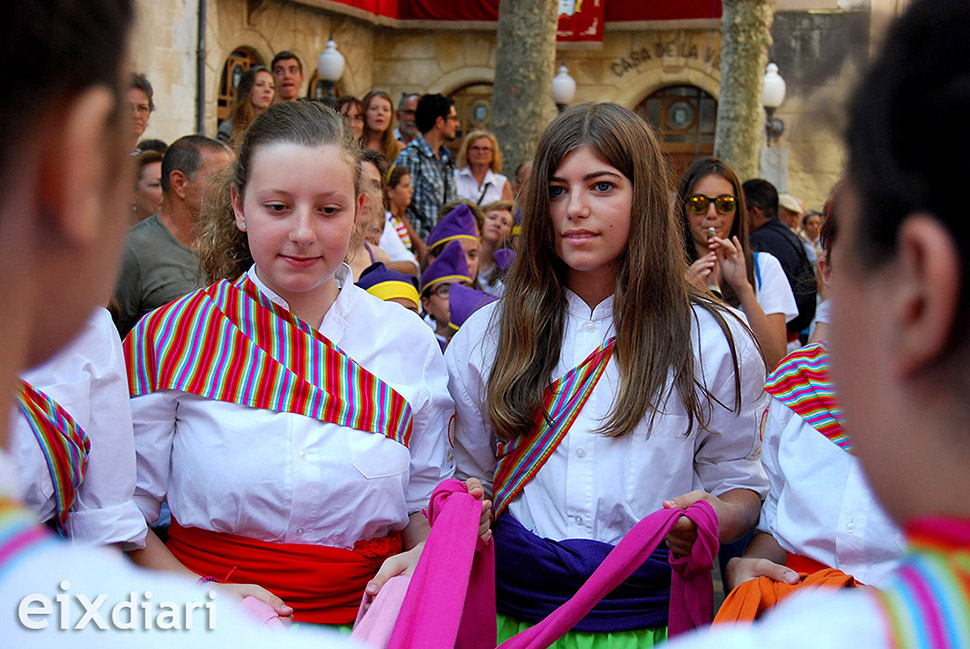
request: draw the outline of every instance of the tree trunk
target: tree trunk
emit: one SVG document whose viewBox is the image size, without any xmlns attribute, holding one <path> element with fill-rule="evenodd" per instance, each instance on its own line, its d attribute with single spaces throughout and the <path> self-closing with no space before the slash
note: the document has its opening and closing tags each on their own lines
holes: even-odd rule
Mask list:
<svg viewBox="0 0 970 649">
<path fill-rule="evenodd" d="M 494 82 L 491 127 L 501 145 L 504 161 L 504 173 L 512 179 L 518 164 L 531 159 L 541 133 L 556 113 L 551 97 L 551 87 L 554 71 L 558 4 L 558 0 L 501 0 L 499 7 L 495 81 Z"/>
<path fill-rule="evenodd" d="M 743 180 L 758 177 L 760 150 L 765 141 L 765 112 L 762 104 L 763 78 L 772 41 L 770 32 L 775 10 L 775 0 L 723 0 L 720 92 L 715 143 L 715 153 L 731 166 Z"/>
</svg>

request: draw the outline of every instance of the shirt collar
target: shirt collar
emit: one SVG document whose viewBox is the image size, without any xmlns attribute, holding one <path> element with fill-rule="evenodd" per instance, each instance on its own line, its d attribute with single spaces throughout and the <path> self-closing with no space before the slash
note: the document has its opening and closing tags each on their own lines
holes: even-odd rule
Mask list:
<svg viewBox="0 0 970 649">
<path fill-rule="evenodd" d="M 342 263 L 335 273 L 335 282 L 339 292 L 337 298 L 325 315 L 322 323 L 318 323 L 318 330 L 322 330 L 332 316 L 337 319 L 345 322 L 345 315 L 349 312 L 350 306 L 354 298 L 352 290 L 343 290 L 347 287 L 357 288 L 353 282 L 352 271 L 346 263 Z M 289 311 L 289 306 L 286 300 L 267 287 L 258 276 L 254 263 L 247 272 L 250 279 L 261 293 L 274 303 Z"/>
<path fill-rule="evenodd" d="M 567 288 L 565 292 L 566 296 L 568 313 L 572 316 L 583 320 L 598 321 L 602 321 L 613 318 L 613 304 L 614 296 L 611 295 L 602 301 L 591 310 L 584 300 L 575 293 Z"/>
</svg>

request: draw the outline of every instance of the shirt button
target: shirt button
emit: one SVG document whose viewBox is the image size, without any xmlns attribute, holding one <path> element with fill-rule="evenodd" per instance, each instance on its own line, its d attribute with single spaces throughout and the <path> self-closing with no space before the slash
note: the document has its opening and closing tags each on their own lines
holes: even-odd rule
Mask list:
<svg viewBox="0 0 970 649">
<path fill-rule="evenodd" d="M 596 331 L 596 325 L 594 322 L 590 321 L 585 325 L 585 329 L 586 331 L 591 333 L 595 331 Z"/>
<path fill-rule="evenodd" d="M 298 453 L 298 454 L 301 459 L 305 459 L 307 454 L 305 449 L 301 449 Z"/>
<path fill-rule="evenodd" d="M 583 520 L 582 516 L 577 515 L 575 518 L 576 524 L 579 526 L 583 526 Z"/>
<path fill-rule="evenodd" d="M 586 452 L 584 448 L 579 448 L 576 453 L 577 457 L 579 458 L 583 458 L 586 456 Z"/>
<path fill-rule="evenodd" d="M 847 523 L 846 528 L 847 532 L 851 534 L 855 532 L 856 527 L 855 523 L 851 521 Z"/>
<path fill-rule="evenodd" d="M 301 527 L 296 530 L 296 534 L 300 536 L 302 536 L 304 533 L 304 528 Z"/>
</svg>

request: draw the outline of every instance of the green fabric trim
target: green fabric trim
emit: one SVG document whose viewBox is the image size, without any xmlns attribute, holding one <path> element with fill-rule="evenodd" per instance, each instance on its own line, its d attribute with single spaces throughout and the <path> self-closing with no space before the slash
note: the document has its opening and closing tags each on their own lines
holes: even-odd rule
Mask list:
<svg viewBox="0 0 970 649">
<path fill-rule="evenodd" d="M 664 643 L 667 638 L 667 627 L 661 627 L 618 632 L 605 632 L 601 633 L 574 631 L 568 633 L 550 646 L 550 649 L 643 649 Z M 498 640 L 499 644 L 533 625 L 498 613 L 497 620 Z"/>
</svg>

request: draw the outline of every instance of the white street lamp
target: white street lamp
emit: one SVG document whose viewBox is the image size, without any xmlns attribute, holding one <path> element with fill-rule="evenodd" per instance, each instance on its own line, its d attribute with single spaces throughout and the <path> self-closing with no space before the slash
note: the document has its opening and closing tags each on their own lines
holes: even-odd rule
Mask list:
<svg viewBox="0 0 970 649">
<path fill-rule="evenodd" d="M 566 65 L 561 65 L 552 81 L 552 97 L 559 111 L 562 112 L 567 104 L 571 102 L 575 96 L 577 85 L 575 80 L 570 76 Z"/>
<path fill-rule="evenodd" d="M 337 49 L 335 41 L 331 38 L 327 43 L 325 48 L 318 58 L 317 67 L 318 75 L 325 85 L 325 95 L 329 96 L 333 94 L 335 83 L 341 78 L 345 64 L 345 58 Z"/>
<path fill-rule="evenodd" d="M 774 117 L 774 112 L 784 102 L 787 88 L 786 83 L 778 72 L 778 65 L 769 62 L 764 76 L 763 105 L 767 113 L 766 126 L 766 131 L 768 146 L 784 132 L 784 124 L 781 120 Z"/>
</svg>

